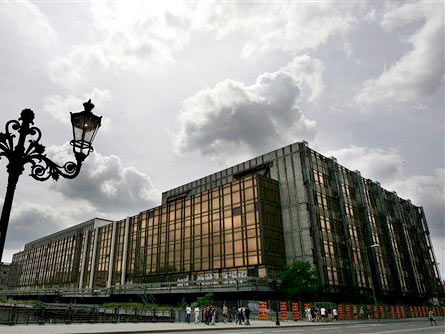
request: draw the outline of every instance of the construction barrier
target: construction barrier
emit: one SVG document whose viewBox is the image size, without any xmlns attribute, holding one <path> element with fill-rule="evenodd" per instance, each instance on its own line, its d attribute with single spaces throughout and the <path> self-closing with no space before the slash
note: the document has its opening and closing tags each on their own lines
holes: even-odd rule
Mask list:
<svg viewBox="0 0 445 334">
<path fill-rule="evenodd" d="M 344 320 L 344 317 L 343 304 L 339 304 L 338 307 L 338 315 L 340 320 Z"/>
<path fill-rule="evenodd" d="M 293 304 L 292 302 L 292 319 L 296 321 L 296 320 L 300 320 L 300 314 L 299 307 L 299 303 L 294 302 Z"/>
<path fill-rule="evenodd" d="M 281 320 L 287 320 L 288 318 L 287 302 L 285 301 L 281 301 L 280 304 L 280 308 Z"/>
<path fill-rule="evenodd" d="M 267 302 L 258 302 L 259 316 L 258 315 L 259 320 L 266 320 L 268 319 L 267 308 Z"/>
<path fill-rule="evenodd" d="M 384 319 L 398 319 L 424 317 L 428 317 L 428 312 L 431 307 L 437 316 L 445 316 L 445 306 L 432 306 L 392 305 L 355 304 L 345 304 L 319 303 L 301 303 L 293 301 L 279 301 L 278 304 L 281 320 L 286 320 L 290 319 L 290 314 L 292 320 L 296 321 L 298 320 L 307 319 L 306 310 L 314 307 L 317 308 L 324 306 L 327 311 L 329 308 L 332 316 L 332 309 L 336 307 L 337 315 L 339 320 Z M 258 302 L 258 319 L 263 320 L 268 320 L 268 302 Z"/>
</svg>

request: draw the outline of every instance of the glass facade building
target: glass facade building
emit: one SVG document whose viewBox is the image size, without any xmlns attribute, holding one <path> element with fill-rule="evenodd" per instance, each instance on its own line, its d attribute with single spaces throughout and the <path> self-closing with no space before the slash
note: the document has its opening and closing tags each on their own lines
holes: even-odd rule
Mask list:
<svg viewBox="0 0 445 334">
<path fill-rule="evenodd" d="M 247 277 L 266 278 L 269 269 L 282 269 L 285 263 L 278 182 L 260 175 L 248 175 L 203 192 L 188 196 L 178 196 L 157 207 L 116 222 L 95 219 L 75 227 L 27 244 L 24 251 L 14 255 L 13 262 L 20 271 L 16 287 L 48 288 L 55 286 L 65 288 L 108 288 L 114 286 L 160 282 L 216 281 L 231 283 L 234 278 Z"/>
<path fill-rule="evenodd" d="M 234 279 L 251 278 L 267 280 L 272 273 L 295 261 L 309 261 L 318 269 L 324 292 L 328 294 L 369 294 L 373 288 L 379 297 L 421 298 L 443 294 L 440 277 L 423 209 L 382 188 L 379 183 L 362 177 L 358 171 L 352 171 L 338 164 L 335 158 L 328 158 L 314 151 L 303 142 L 284 147 L 163 193 L 161 205 L 118 221 L 92 220 L 27 244 L 23 251 L 14 255 L 11 267 L 11 277 L 18 289 L 58 287 L 81 289 L 107 288 L 168 282 L 178 282 L 186 288 L 190 282 L 214 282 L 231 285 Z"/>
</svg>

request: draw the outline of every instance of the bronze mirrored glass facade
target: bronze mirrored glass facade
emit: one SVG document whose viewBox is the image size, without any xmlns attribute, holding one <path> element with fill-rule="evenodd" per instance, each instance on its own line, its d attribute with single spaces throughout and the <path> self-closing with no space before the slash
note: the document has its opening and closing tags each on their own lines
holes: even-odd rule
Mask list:
<svg viewBox="0 0 445 334">
<path fill-rule="evenodd" d="M 338 164 L 335 158 L 328 158 L 314 151 L 303 142 L 284 147 L 162 193 L 162 205 L 118 221 L 93 220 L 27 244 L 24 251 L 14 255 L 11 271 L 17 287 L 26 288 L 52 287 L 56 286 L 87 289 L 117 287 L 165 282 L 179 282 L 185 287 L 192 283 L 213 281 L 230 284 L 234 278 L 252 277 L 267 280 L 271 272 L 295 261 L 308 261 L 318 268 L 324 292 L 330 294 L 370 294 L 373 287 L 379 297 L 419 298 L 442 295 L 443 289 L 423 209 L 382 188 L 379 183 L 362 177 L 358 171 L 352 171 Z"/>
<path fill-rule="evenodd" d="M 20 268 L 20 277 L 17 283 L 19 287 L 47 288 L 56 286 L 66 288 L 103 288 L 128 284 L 138 284 L 158 282 L 218 281 L 222 284 L 233 282 L 233 278 L 246 277 L 266 278 L 269 268 L 280 269 L 285 266 L 281 212 L 278 182 L 260 175 L 249 175 L 220 186 L 189 196 L 179 196 L 160 206 L 116 222 L 95 220 L 55 236 L 50 236 L 26 245 L 24 252 L 16 254 L 13 262 Z"/>
</svg>

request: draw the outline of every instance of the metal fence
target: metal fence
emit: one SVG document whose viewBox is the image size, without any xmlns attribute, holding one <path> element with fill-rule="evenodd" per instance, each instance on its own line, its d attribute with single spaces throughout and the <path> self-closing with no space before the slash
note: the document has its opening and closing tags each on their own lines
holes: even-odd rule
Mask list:
<svg viewBox="0 0 445 334">
<path fill-rule="evenodd" d="M 256 278 L 238 278 L 224 279 L 214 279 L 190 281 L 181 281 L 132 284 L 127 284 L 108 288 L 102 287 L 80 289 L 76 288 L 51 287 L 47 288 L 29 287 L 22 287 L 9 290 L 0 290 L 0 295 L 5 296 L 50 296 L 73 297 L 107 297 L 115 295 L 152 294 L 185 293 L 220 292 L 260 291 L 272 291 L 267 281 Z"/>
<path fill-rule="evenodd" d="M 82 306 L 67 306 L 41 305 L 37 306 L 21 305 L 0 305 L 0 324 L 6 325 L 25 324 L 67 323 L 65 324 L 76 323 L 108 323 L 131 322 L 173 322 L 175 319 L 175 312 L 168 310 L 158 310 L 154 309 L 150 310 L 136 308 L 132 309 L 117 308 L 101 308 L 93 306 L 88 307 Z"/>
</svg>

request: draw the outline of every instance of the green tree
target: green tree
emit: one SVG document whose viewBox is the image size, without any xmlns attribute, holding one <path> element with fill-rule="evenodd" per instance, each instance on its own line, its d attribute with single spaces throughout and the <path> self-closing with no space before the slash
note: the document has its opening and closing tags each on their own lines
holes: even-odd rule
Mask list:
<svg viewBox="0 0 445 334">
<path fill-rule="evenodd" d="M 290 265 L 284 271 L 277 273 L 276 290 L 280 293 L 284 294 L 288 299 L 295 299 L 307 297 L 316 298 L 320 291 L 320 282 L 318 273 L 309 262 L 297 261 Z"/>
<path fill-rule="evenodd" d="M 203 296 L 198 297 L 194 303 L 193 302 L 193 307 L 197 306 L 195 305 L 200 305 L 200 307 L 204 307 L 209 304 L 213 303 L 214 296 L 212 292 L 208 293 Z"/>
</svg>

